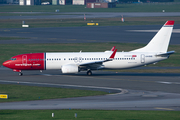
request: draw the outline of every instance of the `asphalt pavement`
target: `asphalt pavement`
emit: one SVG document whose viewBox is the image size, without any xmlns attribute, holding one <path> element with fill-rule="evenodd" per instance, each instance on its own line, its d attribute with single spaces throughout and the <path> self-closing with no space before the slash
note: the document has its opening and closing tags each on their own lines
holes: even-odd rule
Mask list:
<svg viewBox="0 0 180 120">
<path fill-rule="evenodd" d="M 0 29 L 0 36 L 3 37 L 13 37 L 26 38 L 24 39 L 3 40 L 0 40 L 0 44 L 21 44 L 42 43 L 94 43 L 109 42 L 130 43 L 142 43 L 146 44 L 154 37 L 156 33 L 163 25 L 143 25 L 141 26 L 97 26 L 77 27 L 72 27 L 42 28 L 6 28 Z M 174 31 L 171 38 L 170 44 L 180 44 L 180 39 L 179 41 L 180 35 L 180 25 L 176 24 L 174 26 L 175 33 Z M 149 30 L 154 30 L 150 32 L 146 31 Z"/>
<path fill-rule="evenodd" d="M 112 94 L 111 95 L 99 96 L 82 97 L 74 98 L 66 98 L 50 100 L 38 100 L 34 101 L 18 102 L 0 103 L 0 109 L 70 109 L 94 109 L 117 110 L 176 110 L 180 111 L 180 101 L 179 103 L 180 95 L 180 74 L 154 73 L 123 73 L 104 71 L 93 71 L 93 76 L 87 76 L 85 72 L 81 72 L 77 74 L 62 74 L 60 70 L 54 71 L 56 70 L 44 71 L 41 73 L 38 71 L 23 71 L 24 75 L 22 76 L 18 76 L 18 73 L 12 71 L 12 70 L 1 68 L 0 71 L 0 84 L 11 84 L 30 85 L 37 86 L 56 87 L 60 87 L 73 89 L 94 90 L 98 90 L 105 91 Z"/>
</svg>

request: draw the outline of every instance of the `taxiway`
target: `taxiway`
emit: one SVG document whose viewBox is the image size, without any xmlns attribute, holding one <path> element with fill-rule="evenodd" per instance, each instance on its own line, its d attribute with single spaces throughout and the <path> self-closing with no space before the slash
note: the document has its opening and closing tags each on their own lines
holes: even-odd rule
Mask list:
<svg viewBox="0 0 180 120">
<path fill-rule="evenodd" d="M 176 110 L 180 111 L 180 101 L 179 103 L 180 95 L 180 81 L 180 74 L 176 74 L 144 73 L 120 73 L 105 71 L 94 71 L 92 76 L 87 76 L 84 72 L 76 74 L 72 74 L 68 75 L 61 74 L 61 71 L 44 71 L 41 73 L 38 71 L 24 71 L 24 76 L 20 76 L 16 73 L 11 70 L 4 68 L 0 68 L 0 77 L 1 75 L 0 84 L 15 84 L 30 85 L 39 86 L 56 87 L 60 87 L 78 89 L 96 90 L 100 90 L 112 93 L 111 95 L 100 96 L 96 96 L 73 98 L 69 98 L 49 100 L 28 101 L 24 102 L 18 102 L 0 103 L 0 109 L 70 109 L 94 109 L 117 110 Z"/>
<path fill-rule="evenodd" d="M 47 29 L 41 28 L 6 28 L 0 29 L 0 33 L 1 37 L 17 37 L 22 39 L 4 40 L 0 40 L 0 44 L 21 44 L 46 43 L 92 43 L 109 42 L 130 43 L 142 43 L 146 44 L 153 38 L 156 33 L 162 26 L 163 25 L 144 25 L 140 26 L 97 26 L 77 27 L 69 27 L 45 28 Z M 175 25 L 174 27 L 174 31 L 171 38 L 170 44 L 180 44 L 179 37 L 180 39 L 180 25 Z M 151 32 L 150 32 L 146 30 L 151 30 Z"/>
</svg>

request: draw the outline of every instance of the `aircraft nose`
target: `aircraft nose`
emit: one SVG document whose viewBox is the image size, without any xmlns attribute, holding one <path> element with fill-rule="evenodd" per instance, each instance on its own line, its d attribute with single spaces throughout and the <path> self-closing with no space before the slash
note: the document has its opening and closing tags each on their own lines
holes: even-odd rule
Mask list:
<svg viewBox="0 0 180 120">
<path fill-rule="evenodd" d="M 9 61 L 5 61 L 3 64 L 3 66 L 7 67 L 10 66 L 10 61 L 8 60 Z"/>
</svg>

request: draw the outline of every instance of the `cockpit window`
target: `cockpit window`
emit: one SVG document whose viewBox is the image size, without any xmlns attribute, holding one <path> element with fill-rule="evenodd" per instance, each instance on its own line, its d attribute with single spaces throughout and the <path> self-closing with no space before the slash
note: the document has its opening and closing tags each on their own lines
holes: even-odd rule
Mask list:
<svg viewBox="0 0 180 120">
<path fill-rule="evenodd" d="M 12 58 L 9 60 L 14 60 L 12 61 L 16 60 L 16 58 Z"/>
</svg>

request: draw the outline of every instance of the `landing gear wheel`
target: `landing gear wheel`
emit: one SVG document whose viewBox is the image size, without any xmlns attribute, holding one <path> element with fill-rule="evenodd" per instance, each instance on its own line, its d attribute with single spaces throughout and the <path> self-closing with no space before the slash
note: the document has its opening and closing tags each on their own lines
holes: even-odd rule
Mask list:
<svg viewBox="0 0 180 120">
<path fill-rule="evenodd" d="M 22 76 L 24 74 L 20 72 L 19 75 L 20 76 Z"/>
<path fill-rule="evenodd" d="M 88 76 L 91 76 L 92 74 L 91 70 L 88 70 L 87 73 Z"/>
</svg>

